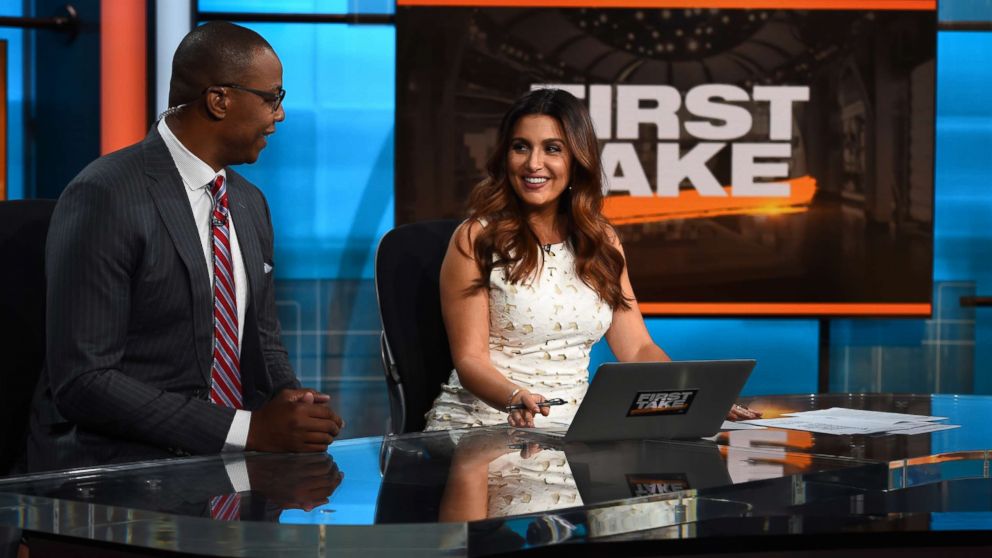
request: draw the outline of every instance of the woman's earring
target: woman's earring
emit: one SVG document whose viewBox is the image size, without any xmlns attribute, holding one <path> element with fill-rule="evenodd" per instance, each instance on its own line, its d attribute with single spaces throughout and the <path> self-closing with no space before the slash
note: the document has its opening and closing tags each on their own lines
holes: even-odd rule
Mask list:
<svg viewBox="0 0 992 558">
<path fill-rule="evenodd" d="M 570 184 L 567 189 L 570 191 L 572 190 L 572 186 Z"/>
</svg>

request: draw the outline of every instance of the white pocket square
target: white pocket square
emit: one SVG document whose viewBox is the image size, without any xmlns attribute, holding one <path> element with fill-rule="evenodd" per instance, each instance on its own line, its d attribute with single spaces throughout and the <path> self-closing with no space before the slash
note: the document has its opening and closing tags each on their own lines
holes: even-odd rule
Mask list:
<svg viewBox="0 0 992 558">
<path fill-rule="evenodd" d="M 272 265 L 263 262 L 263 269 L 265 274 L 269 274 L 272 271 L 273 267 Z"/>
</svg>

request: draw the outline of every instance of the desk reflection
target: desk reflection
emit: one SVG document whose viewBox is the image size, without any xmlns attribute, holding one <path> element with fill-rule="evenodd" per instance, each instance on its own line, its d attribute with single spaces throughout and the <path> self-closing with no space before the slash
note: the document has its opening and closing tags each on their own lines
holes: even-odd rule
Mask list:
<svg viewBox="0 0 992 558">
<path fill-rule="evenodd" d="M 384 474 L 376 510 L 376 523 L 411 523 L 460 522 L 553 512 L 567 508 L 598 506 L 636 499 L 657 501 L 679 496 L 693 499 L 699 491 L 852 467 L 858 461 L 791 451 L 794 446 L 811 443 L 807 433 L 794 433 L 770 429 L 724 432 L 710 440 L 634 440 L 592 443 L 563 443 L 561 439 L 535 431 L 523 431 L 506 428 L 489 428 L 435 433 L 383 440 Z M 663 518 L 647 519 L 649 525 Z"/>
<path fill-rule="evenodd" d="M 458 439 L 452 459 L 448 480 L 440 503 L 439 521 L 467 521 L 549 511 L 583 504 L 565 453 L 562 449 L 547 441 L 538 441 L 510 430 L 454 432 Z"/>
<path fill-rule="evenodd" d="M 114 467 L 112 472 L 66 477 L 59 473 L 52 473 L 47 480 L 34 482 L 23 493 L 40 496 L 182 515 L 228 520 L 277 521 L 281 512 L 288 509 L 310 510 L 327 502 L 342 481 L 343 474 L 329 454 L 251 454 L 236 454 L 189 460 L 179 460 L 173 465 L 161 462 L 155 466 L 139 463 Z"/>
<path fill-rule="evenodd" d="M 722 499 L 700 498 L 697 491 L 732 484 L 724 451 L 718 445 L 702 441 L 691 444 L 647 441 L 629 441 L 593 444 L 568 444 L 533 433 L 508 430 L 486 430 L 450 433 L 456 444 L 451 457 L 449 473 L 440 501 L 438 519 L 443 522 L 473 521 L 524 516 L 536 518 L 528 527 L 527 540 L 560 539 L 582 531 L 593 538 L 658 528 L 694 521 L 702 514 L 707 517 L 743 516 L 752 508 L 746 503 Z M 494 523 L 492 532 L 486 535 L 488 545 L 498 547 L 516 540 L 520 536 L 502 523 Z"/>
<path fill-rule="evenodd" d="M 438 520 L 443 521 L 468 521 L 530 514 L 639 498 L 667 498 L 677 494 L 694 495 L 696 490 L 732 485 L 725 448 L 703 440 L 690 444 L 650 441 L 628 441 L 592 444 L 575 443 L 563 444 L 558 440 L 533 433 L 508 430 L 489 430 L 451 433 L 456 446 L 452 454 L 450 468 L 439 506 Z M 663 518 L 646 518 L 651 524 Z M 669 520 L 668 511 L 663 511 L 665 521 Z"/>
</svg>

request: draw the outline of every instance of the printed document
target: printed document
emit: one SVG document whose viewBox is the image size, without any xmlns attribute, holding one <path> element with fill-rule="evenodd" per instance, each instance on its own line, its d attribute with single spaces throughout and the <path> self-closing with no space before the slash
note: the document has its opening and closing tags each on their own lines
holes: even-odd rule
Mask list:
<svg viewBox="0 0 992 558">
<path fill-rule="evenodd" d="M 787 413 L 781 418 L 747 420 L 743 423 L 763 426 L 820 433 L 845 435 L 894 434 L 914 435 L 956 428 L 960 425 L 934 424 L 938 421 L 946 420 L 947 417 L 932 416 L 849 409 L 835 407 L 826 409 L 803 412 Z"/>
<path fill-rule="evenodd" d="M 784 416 L 803 416 L 807 417 L 818 416 L 834 416 L 846 418 L 860 418 L 875 421 L 883 421 L 898 422 L 902 421 L 917 422 L 927 422 L 943 420 L 947 420 L 947 417 L 928 416 L 898 413 L 850 409 L 834 407 L 826 409 L 802 412 L 790 413 L 785 413 Z"/>
</svg>

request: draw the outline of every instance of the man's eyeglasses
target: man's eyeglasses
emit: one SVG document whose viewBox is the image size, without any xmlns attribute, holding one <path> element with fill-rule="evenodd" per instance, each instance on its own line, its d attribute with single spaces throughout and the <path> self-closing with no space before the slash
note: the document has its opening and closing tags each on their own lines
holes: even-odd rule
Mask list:
<svg viewBox="0 0 992 558">
<path fill-rule="evenodd" d="M 286 94 L 286 90 L 280 87 L 278 92 L 266 91 L 251 88 L 235 84 L 220 84 L 221 87 L 226 87 L 240 90 L 251 93 L 261 98 L 266 102 L 270 104 L 271 109 L 274 114 L 279 108 Z"/>
</svg>

